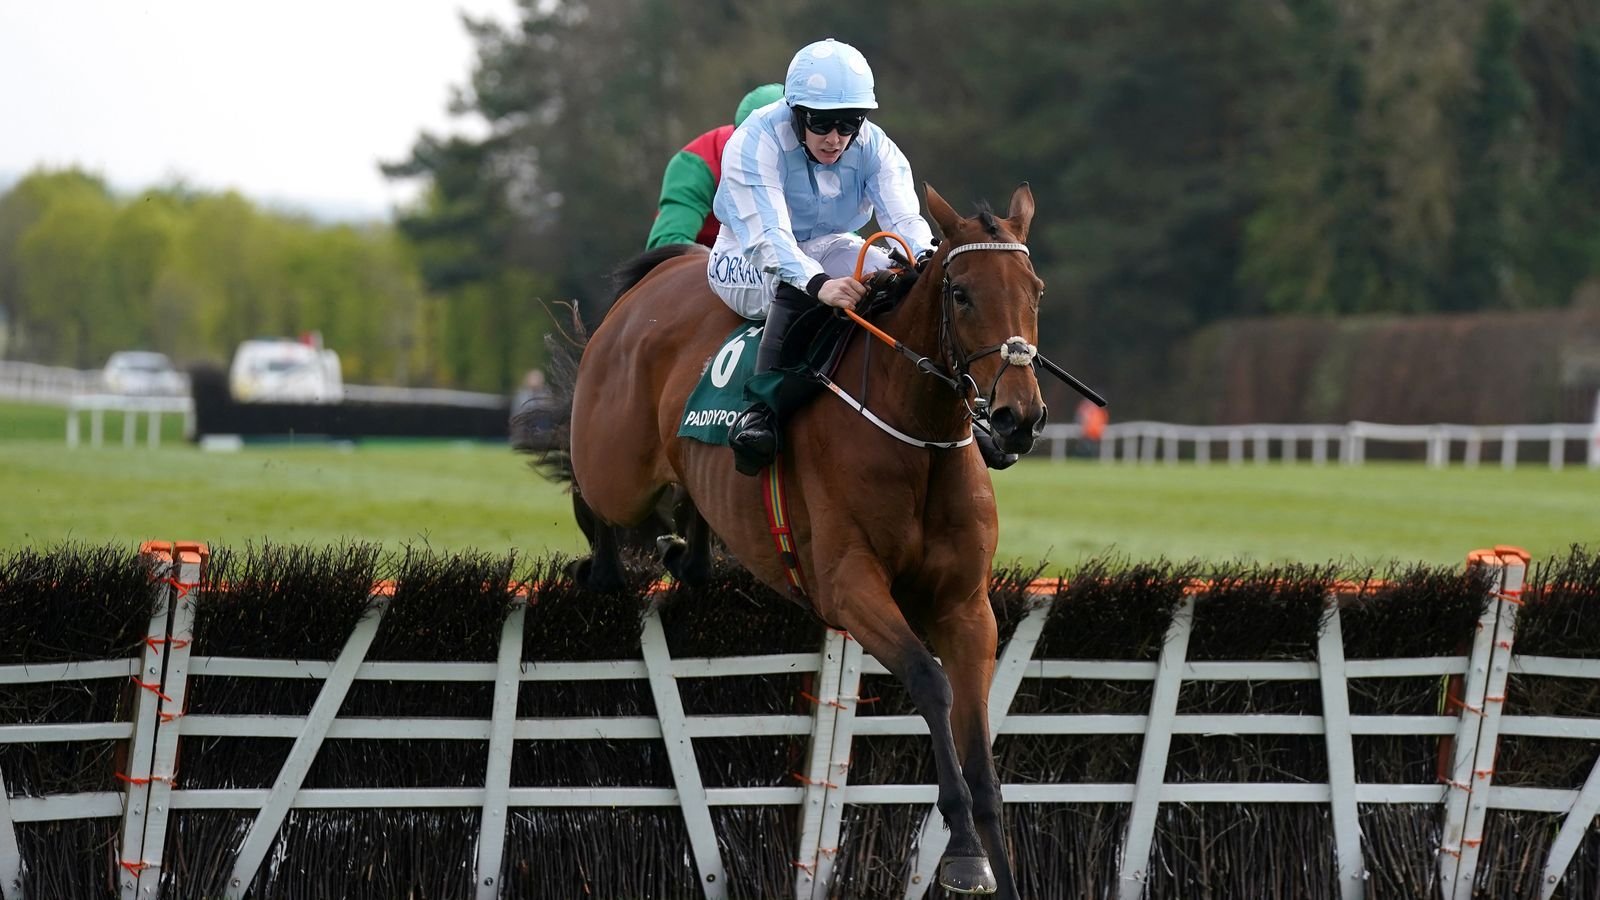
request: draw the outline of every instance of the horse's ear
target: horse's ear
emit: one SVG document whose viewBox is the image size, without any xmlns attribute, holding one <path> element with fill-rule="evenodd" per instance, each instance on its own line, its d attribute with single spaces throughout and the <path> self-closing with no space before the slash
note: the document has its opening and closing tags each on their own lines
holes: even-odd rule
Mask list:
<svg viewBox="0 0 1600 900">
<path fill-rule="evenodd" d="M 944 239 L 949 240 L 954 237 L 960 217 L 938 193 L 930 184 L 925 183 L 926 198 L 930 214 L 939 228 Z"/>
<path fill-rule="evenodd" d="M 1030 186 L 1027 182 L 1023 182 L 1016 190 L 1011 199 L 1007 217 L 1008 222 L 1019 241 L 1026 241 L 1027 235 L 1035 209 L 1035 205 Z"/>
</svg>

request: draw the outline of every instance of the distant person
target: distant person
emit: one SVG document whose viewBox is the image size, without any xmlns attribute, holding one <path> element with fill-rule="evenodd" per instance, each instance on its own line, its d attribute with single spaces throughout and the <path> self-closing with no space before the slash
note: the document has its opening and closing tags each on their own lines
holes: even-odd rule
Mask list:
<svg viewBox="0 0 1600 900">
<path fill-rule="evenodd" d="M 1096 456 L 1109 418 L 1105 409 L 1085 398 L 1078 405 L 1075 412 L 1075 418 L 1081 430 L 1080 448 L 1082 456 Z"/>
<path fill-rule="evenodd" d="M 753 111 L 783 98 L 783 85 L 774 83 L 760 86 L 749 92 L 738 105 L 733 123 L 707 131 L 688 143 L 669 161 L 663 177 L 657 216 L 648 236 L 646 250 L 666 245 L 696 243 L 709 247 L 715 243 L 721 224 L 712 211 L 712 205 L 721 174 L 721 159 L 723 148 L 734 131 Z"/>
<path fill-rule="evenodd" d="M 535 368 L 528 370 L 513 399 L 511 406 L 510 430 L 514 446 L 527 449 L 546 449 L 555 438 L 559 420 L 558 411 L 551 406 L 553 396 L 542 369 Z"/>
<path fill-rule="evenodd" d="M 513 406 L 518 408 L 530 402 L 546 400 L 550 395 L 545 376 L 542 370 L 538 368 L 532 368 L 527 371 L 516 395 Z"/>
</svg>

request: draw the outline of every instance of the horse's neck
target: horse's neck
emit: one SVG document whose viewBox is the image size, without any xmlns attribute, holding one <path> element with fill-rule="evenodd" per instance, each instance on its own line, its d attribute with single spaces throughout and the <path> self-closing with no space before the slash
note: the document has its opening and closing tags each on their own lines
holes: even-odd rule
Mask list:
<svg viewBox="0 0 1600 900">
<path fill-rule="evenodd" d="M 904 430 L 915 429 L 916 436 L 929 440 L 949 440 L 963 438 L 967 432 L 965 409 L 959 396 L 943 381 L 918 370 L 910 360 L 878 343 L 871 348 L 867 382 L 870 386 L 870 398 L 864 398 L 875 411 Z M 898 306 L 878 322 L 879 327 L 910 349 L 934 362 L 941 371 L 948 371 L 940 341 L 940 296 L 935 284 L 924 282 L 916 285 Z M 864 335 L 864 344 L 873 342 Z"/>
</svg>

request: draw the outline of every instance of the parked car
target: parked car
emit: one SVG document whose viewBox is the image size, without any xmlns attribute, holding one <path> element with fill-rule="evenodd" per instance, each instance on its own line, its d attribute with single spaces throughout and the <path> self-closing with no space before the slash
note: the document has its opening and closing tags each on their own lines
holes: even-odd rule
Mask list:
<svg viewBox="0 0 1600 900">
<path fill-rule="evenodd" d="M 236 350 L 229 373 L 229 386 L 234 399 L 239 402 L 314 403 L 337 403 L 343 400 L 343 385 L 339 358 L 336 352 L 291 339 L 259 339 L 243 341 Z"/>
<path fill-rule="evenodd" d="M 103 388 L 109 392 L 132 395 L 165 395 L 180 396 L 188 393 L 188 381 L 165 354 L 148 351 L 119 351 L 111 355 L 102 373 Z"/>
</svg>

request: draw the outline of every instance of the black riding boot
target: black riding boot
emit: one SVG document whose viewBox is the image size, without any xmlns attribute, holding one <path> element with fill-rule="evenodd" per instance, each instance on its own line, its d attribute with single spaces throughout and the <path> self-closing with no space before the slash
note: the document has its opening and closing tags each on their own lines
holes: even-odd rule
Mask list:
<svg viewBox="0 0 1600 900">
<path fill-rule="evenodd" d="M 737 418 L 731 427 L 728 442 L 734 453 L 736 469 L 742 474 L 755 475 L 772 463 L 776 456 L 779 425 L 775 412 L 764 403 L 758 402 L 751 406 Z M 757 356 L 755 374 L 759 375 L 776 367 L 780 362 L 783 341 L 792 323 L 816 302 L 801 292 L 783 284 L 778 290 L 768 312 Z"/>
</svg>

